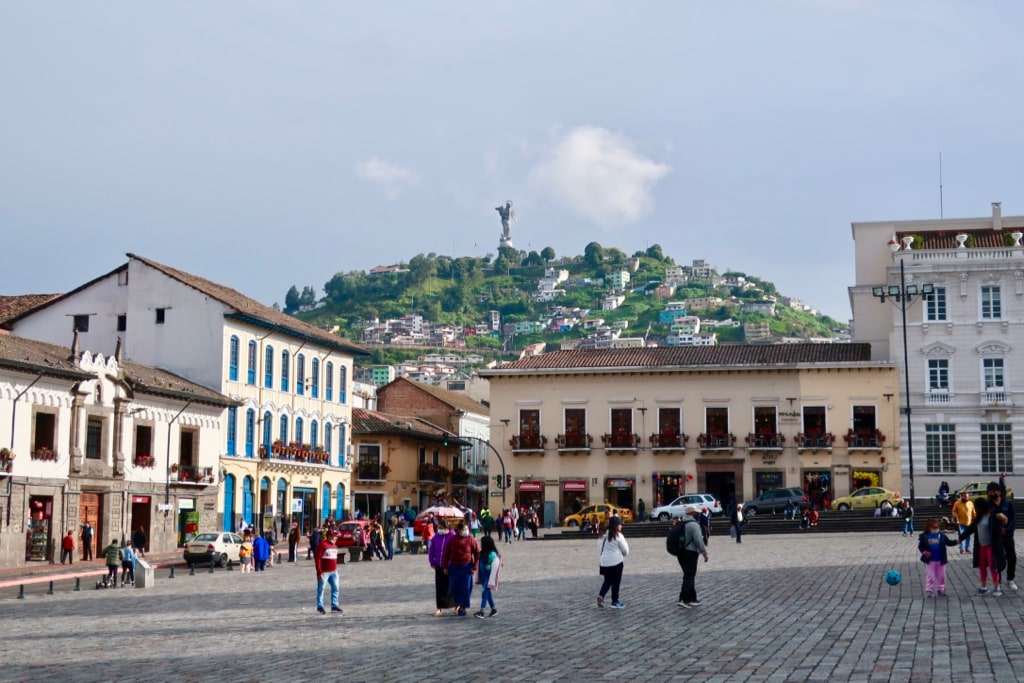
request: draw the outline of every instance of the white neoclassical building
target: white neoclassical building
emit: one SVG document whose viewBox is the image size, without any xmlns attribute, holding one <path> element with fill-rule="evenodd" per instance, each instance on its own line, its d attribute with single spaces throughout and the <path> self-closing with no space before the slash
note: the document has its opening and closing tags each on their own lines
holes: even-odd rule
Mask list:
<svg viewBox="0 0 1024 683">
<path fill-rule="evenodd" d="M 862 222 L 851 224 L 855 250 L 856 281 L 848 290 L 853 313 L 852 334 L 854 341 L 871 344 L 873 358 L 895 360 L 906 374 L 900 384 L 901 404 L 909 398 L 915 493 L 919 498 L 933 496 L 943 480 L 954 488 L 971 481 L 995 479 L 1005 471 L 1009 487 L 1019 486 L 1015 453 L 1024 395 L 1024 250 L 1024 216 L 1002 217 L 1001 204 L 993 203 L 991 215 L 974 218 Z M 931 284 L 932 295 L 901 299 L 888 293 L 900 291 L 904 285 L 920 290 Z M 904 448 L 904 478 L 910 477 L 910 449 Z M 905 303 L 907 364 L 904 369 L 904 307 Z M 901 421 L 904 441 L 907 437 L 905 416 Z M 907 380 L 910 395 L 903 396 Z M 884 303 L 878 294 L 887 294 Z"/>
</svg>

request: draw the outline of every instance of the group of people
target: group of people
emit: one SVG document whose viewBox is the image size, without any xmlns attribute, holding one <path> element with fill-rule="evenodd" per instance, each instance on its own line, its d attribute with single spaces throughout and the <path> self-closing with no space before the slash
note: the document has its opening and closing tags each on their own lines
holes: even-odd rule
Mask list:
<svg viewBox="0 0 1024 683">
<path fill-rule="evenodd" d="M 469 526 L 465 520 L 458 520 L 451 531 L 447 522 L 442 519 L 436 521 L 436 532 L 432 534 L 428 548 L 428 563 L 434 572 L 436 609 L 433 615 L 440 616 L 450 609 L 455 616 L 466 616 L 470 608 L 474 578 L 482 588 L 480 608 L 473 616 L 481 619 L 495 616 L 497 612 L 493 594 L 497 587 L 501 557 L 497 550 L 494 538 L 490 535 L 484 535 L 479 542 L 470 533 Z"/>
<path fill-rule="evenodd" d="M 96 587 L 116 588 L 118 583 L 118 569 L 121 569 L 121 587 L 135 584 L 135 571 L 137 556 L 136 550 L 131 543 L 126 543 L 122 548 L 115 537 L 101 552 L 106 564 L 107 573 Z"/>
</svg>

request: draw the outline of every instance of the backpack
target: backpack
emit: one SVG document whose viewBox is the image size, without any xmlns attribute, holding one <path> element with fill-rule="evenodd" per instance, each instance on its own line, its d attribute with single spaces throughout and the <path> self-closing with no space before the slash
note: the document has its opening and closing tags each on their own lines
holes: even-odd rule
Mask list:
<svg viewBox="0 0 1024 683">
<path fill-rule="evenodd" d="M 670 528 L 666 540 L 666 550 L 670 555 L 677 556 L 682 549 L 681 541 L 685 533 L 685 526 L 688 521 L 683 521 Z"/>
</svg>

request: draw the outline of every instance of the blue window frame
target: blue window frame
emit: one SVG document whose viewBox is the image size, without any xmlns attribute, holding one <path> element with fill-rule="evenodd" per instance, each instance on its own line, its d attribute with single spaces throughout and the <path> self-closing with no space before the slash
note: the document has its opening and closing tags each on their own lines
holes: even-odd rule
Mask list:
<svg viewBox="0 0 1024 683">
<path fill-rule="evenodd" d="M 264 361 L 265 365 L 264 370 L 264 387 L 269 389 L 273 387 L 273 375 L 274 353 L 273 346 L 267 345 L 265 349 L 265 357 Z"/>
<path fill-rule="evenodd" d="M 234 335 L 230 337 L 229 346 L 229 381 L 238 381 L 239 371 L 240 342 L 238 337 Z"/>
<path fill-rule="evenodd" d="M 246 410 L 245 433 L 245 455 L 250 458 L 254 456 L 255 422 L 255 410 L 251 408 Z"/>
<path fill-rule="evenodd" d="M 346 403 L 347 379 L 347 369 L 343 364 L 339 369 L 339 383 L 338 388 L 339 398 L 339 402 L 343 404 Z"/>
<path fill-rule="evenodd" d="M 268 454 L 269 454 L 272 443 L 272 414 L 267 410 L 263 415 L 263 424 L 262 428 L 263 436 L 262 440 Z"/>
<path fill-rule="evenodd" d="M 248 345 L 247 383 L 251 385 L 255 385 L 256 379 L 257 349 L 257 345 L 255 341 L 250 341 Z"/>
<path fill-rule="evenodd" d="M 329 457 L 332 452 L 333 436 L 333 427 L 331 423 L 327 422 L 324 427 L 324 451 Z"/>
<path fill-rule="evenodd" d="M 328 361 L 325 367 L 325 400 L 332 401 L 333 399 L 334 370 L 332 362 Z"/>
<path fill-rule="evenodd" d="M 311 420 L 310 427 L 310 444 L 313 450 L 315 451 L 318 444 L 318 422 L 315 420 Z"/>
<path fill-rule="evenodd" d="M 233 527 L 235 514 L 235 497 L 236 479 L 234 475 L 228 474 L 224 479 L 224 484 L 223 488 L 224 492 L 223 507 L 224 511 L 223 520 L 223 531 L 233 531 Z"/>
<path fill-rule="evenodd" d="M 346 441 L 346 425 L 340 424 L 338 427 L 338 467 L 344 468 L 346 461 L 346 452 L 347 448 Z"/>
<path fill-rule="evenodd" d="M 311 397 L 315 399 L 319 398 L 319 378 L 320 362 L 318 358 L 313 358 L 311 362 Z"/>
<path fill-rule="evenodd" d="M 344 505 L 345 489 L 344 485 L 339 483 L 337 486 L 337 490 L 335 504 L 335 520 L 339 521 L 344 519 Z"/>
<path fill-rule="evenodd" d="M 279 423 L 279 437 L 280 441 L 284 444 L 288 444 L 288 419 L 287 415 L 281 415 Z"/>
<path fill-rule="evenodd" d="M 228 455 L 236 455 L 237 421 L 237 407 L 231 405 L 227 412 L 227 438 L 226 451 Z"/>
<path fill-rule="evenodd" d="M 290 355 L 287 350 L 283 350 L 281 356 L 281 391 L 289 392 L 290 378 Z"/>
<path fill-rule="evenodd" d="M 303 423 L 303 419 L 300 417 L 296 417 L 295 422 L 295 441 L 299 443 L 303 443 L 304 434 Z"/>
<path fill-rule="evenodd" d="M 325 483 L 323 486 L 323 497 L 321 513 L 321 519 L 325 521 L 330 514 L 331 487 L 329 483 Z"/>
<path fill-rule="evenodd" d="M 305 359 L 304 354 L 299 353 L 296 357 L 296 395 L 304 395 L 305 389 Z"/>
</svg>

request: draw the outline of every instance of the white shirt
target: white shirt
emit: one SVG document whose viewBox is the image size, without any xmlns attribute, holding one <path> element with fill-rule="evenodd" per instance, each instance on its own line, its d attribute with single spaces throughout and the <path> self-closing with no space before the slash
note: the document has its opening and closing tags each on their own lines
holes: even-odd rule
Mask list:
<svg viewBox="0 0 1024 683">
<path fill-rule="evenodd" d="M 600 538 L 599 545 L 599 562 L 600 566 L 608 567 L 615 566 L 624 562 L 624 557 L 628 555 L 629 549 L 628 543 L 624 537 L 620 532 L 614 540 L 607 540 L 607 533 Z"/>
</svg>

